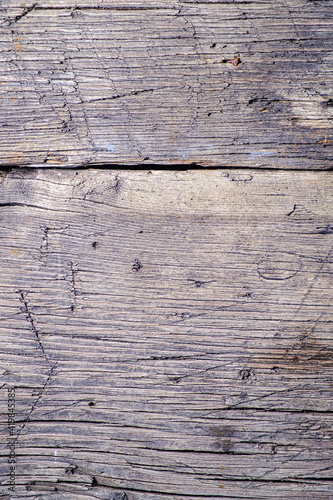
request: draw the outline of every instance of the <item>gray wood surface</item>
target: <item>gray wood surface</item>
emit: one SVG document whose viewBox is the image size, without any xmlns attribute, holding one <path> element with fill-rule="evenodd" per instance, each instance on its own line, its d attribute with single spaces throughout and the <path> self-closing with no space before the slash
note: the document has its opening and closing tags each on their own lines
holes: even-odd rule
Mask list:
<svg viewBox="0 0 333 500">
<path fill-rule="evenodd" d="M 0 60 L 0 165 L 68 167 L 109 163 L 121 165 L 178 164 L 220 166 L 327 169 L 332 167 L 332 121 L 333 113 L 332 62 L 332 25 L 333 1 L 287 0 L 273 1 L 117 0 L 48 0 L 33 1 L 1 0 Z"/>
<path fill-rule="evenodd" d="M 0 180 L 0 315 L 1 431 L 0 498 L 46 500 L 133 500 L 268 499 L 329 500 L 333 499 L 332 452 L 332 320 L 332 266 L 333 262 L 332 175 L 328 172 L 291 172 L 256 170 L 199 170 L 186 172 L 106 170 L 21 169 L 2 173 Z M 9 491 L 9 453 L 16 453 L 15 494 Z M 10 436 L 7 403 L 15 398 L 14 427 Z"/>
</svg>

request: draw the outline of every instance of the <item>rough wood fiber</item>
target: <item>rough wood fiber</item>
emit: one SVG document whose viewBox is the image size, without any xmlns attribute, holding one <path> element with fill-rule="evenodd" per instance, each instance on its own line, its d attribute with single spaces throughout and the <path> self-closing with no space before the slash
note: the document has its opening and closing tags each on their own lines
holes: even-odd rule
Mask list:
<svg viewBox="0 0 333 500">
<path fill-rule="evenodd" d="M 332 119 L 333 115 L 332 60 L 332 29 L 333 1 L 283 0 L 275 2 L 262 0 L 249 1 L 111 0 L 49 0 L 31 1 L 3 0 L 1 4 L 0 65 L 0 165 L 60 166 L 69 167 L 90 164 L 193 164 L 208 166 L 237 166 L 324 169 L 332 168 Z"/>
<path fill-rule="evenodd" d="M 1 267 L 0 284 L 1 444 L 13 439 L 17 456 L 15 496 L 8 489 L 9 449 L 1 445 L 0 498 L 58 500 L 132 500 L 265 499 L 332 500 L 332 472 L 332 266 L 333 262 L 332 177 L 328 172 L 202 171 L 176 172 L 37 170 L 3 172 L 0 184 Z M 9 437 L 7 422 L 7 390 L 15 388 L 15 434 Z"/>
</svg>

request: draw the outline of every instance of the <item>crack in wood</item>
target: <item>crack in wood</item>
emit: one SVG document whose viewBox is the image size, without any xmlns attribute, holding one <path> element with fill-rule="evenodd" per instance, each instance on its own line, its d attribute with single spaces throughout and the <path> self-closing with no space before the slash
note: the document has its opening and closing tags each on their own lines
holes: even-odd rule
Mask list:
<svg viewBox="0 0 333 500">
<path fill-rule="evenodd" d="M 25 8 L 22 12 L 22 13 L 16 16 L 12 21 L 16 23 L 24 17 L 26 16 L 36 8 L 38 4 L 36 3 L 34 3 L 34 4 L 30 6 Z"/>
<path fill-rule="evenodd" d="M 32 312 L 31 311 L 27 300 L 26 293 L 21 290 L 18 291 L 19 295 L 19 298 L 24 307 L 23 310 L 30 325 L 31 329 L 35 336 L 35 339 L 37 343 L 39 348 L 41 349 L 42 355 L 47 363 L 47 364 L 51 366 L 50 360 L 49 359 L 46 353 L 43 345 L 41 336 L 39 331 L 36 327 Z"/>
<path fill-rule="evenodd" d="M 77 288 L 77 275 L 78 271 L 77 264 L 71 261 L 68 263 L 70 270 L 70 286 L 73 297 L 73 301 L 72 304 L 70 308 L 73 313 L 76 310 L 77 306 L 77 297 L 78 293 Z"/>
<path fill-rule="evenodd" d="M 14 440 L 16 444 L 18 440 L 23 431 L 29 422 L 32 414 L 35 410 L 44 394 L 47 386 L 50 382 L 51 378 L 53 375 L 53 373 L 57 366 L 57 362 L 53 365 L 50 364 L 50 369 L 46 380 L 41 389 L 38 393 L 37 397 L 33 403 L 26 418 L 24 419 L 23 424 L 19 430 Z"/>
</svg>

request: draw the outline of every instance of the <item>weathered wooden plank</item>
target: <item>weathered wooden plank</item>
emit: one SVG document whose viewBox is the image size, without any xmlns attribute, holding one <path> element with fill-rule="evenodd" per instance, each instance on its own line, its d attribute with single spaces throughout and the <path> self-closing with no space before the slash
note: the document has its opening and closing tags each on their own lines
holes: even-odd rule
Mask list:
<svg viewBox="0 0 333 500">
<path fill-rule="evenodd" d="M 223 498 L 330 500 L 332 495 L 332 175 L 327 172 L 304 172 L 215 170 L 182 172 L 36 169 L 3 172 L 0 185 L 1 259 L 0 290 L 1 442 L 8 446 L 1 449 L 1 498 L 151 500 Z M 9 489 L 10 466 L 16 485 L 15 496 Z M 17 464 L 7 463 L 15 453 Z"/>
<path fill-rule="evenodd" d="M 332 32 L 331 25 L 333 1 L 286 0 L 274 3 L 265 1 L 241 2 L 111 0 L 103 1 L 44 0 L 37 2 L 2 1 L 0 84 L 2 103 L 0 114 L 0 164 L 5 165 L 56 166 L 80 166 L 88 164 L 193 164 L 208 166 L 237 166 L 323 169 L 332 168 Z"/>
</svg>

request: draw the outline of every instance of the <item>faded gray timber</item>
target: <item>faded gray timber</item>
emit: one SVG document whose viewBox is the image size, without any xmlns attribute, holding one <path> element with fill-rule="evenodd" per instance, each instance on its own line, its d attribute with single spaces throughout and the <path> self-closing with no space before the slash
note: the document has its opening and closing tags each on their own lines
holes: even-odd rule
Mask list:
<svg viewBox="0 0 333 500">
<path fill-rule="evenodd" d="M 0 270 L 0 372 L 1 444 L 9 440 L 7 421 L 7 389 L 15 388 L 16 495 L 8 492 L 8 448 L 0 445 L 0 499 L 76 500 L 194 500 L 203 499 L 300 500 L 332 500 L 332 379 L 333 357 L 332 326 L 332 266 L 333 262 L 332 175 L 328 172 L 293 172 L 249 170 L 200 170 L 184 172 L 24 169 L 1 173 L 0 182 Z"/>
<path fill-rule="evenodd" d="M 1 4 L 0 65 L 0 165 L 68 167 L 105 164 L 122 165 L 177 164 L 219 166 L 327 169 L 332 167 L 332 128 L 333 108 L 332 33 L 333 1 L 288 0 L 272 1 L 100 0 L 52 0 L 30 1 L 3 0 Z"/>
</svg>

